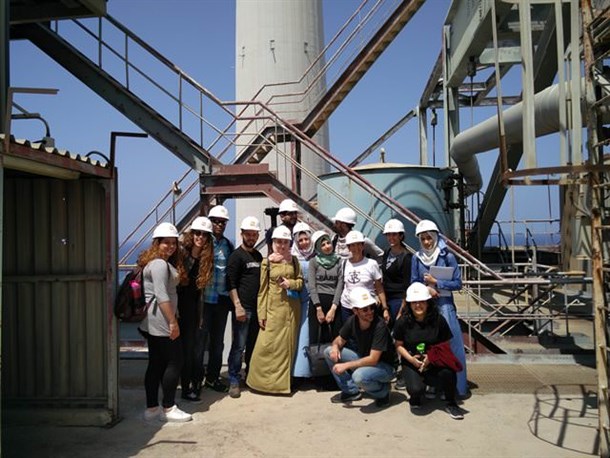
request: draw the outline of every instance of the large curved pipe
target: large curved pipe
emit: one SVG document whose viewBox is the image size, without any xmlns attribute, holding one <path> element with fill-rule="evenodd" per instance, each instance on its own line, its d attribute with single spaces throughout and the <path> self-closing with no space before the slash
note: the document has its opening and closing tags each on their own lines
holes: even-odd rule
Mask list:
<svg viewBox="0 0 610 458">
<path fill-rule="evenodd" d="M 464 178 L 468 195 L 478 191 L 482 186 L 482 178 L 477 160 L 475 155 L 499 147 L 498 119 L 496 115 L 471 128 L 456 135 L 450 149 L 450 154 Z M 559 85 L 553 85 L 534 95 L 535 114 L 535 136 L 539 137 L 559 131 Z M 522 121 L 523 103 L 521 102 L 508 109 L 503 113 L 505 133 L 508 144 L 521 142 L 523 136 Z M 584 103 L 584 99 L 581 104 L 582 109 Z M 607 114 L 605 109 L 604 118 Z"/>
</svg>

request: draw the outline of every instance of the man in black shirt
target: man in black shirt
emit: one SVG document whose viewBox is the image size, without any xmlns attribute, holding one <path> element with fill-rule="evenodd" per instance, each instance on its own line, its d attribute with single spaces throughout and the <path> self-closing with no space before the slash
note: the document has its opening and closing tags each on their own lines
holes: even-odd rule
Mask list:
<svg viewBox="0 0 610 458">
<path fill-rule="evenodd" d="M 354 314 L 348 319 L 340 330 L 339 335 L 325 352 L 326 361 L 342 393 L 331 398 L 331 402 L 337 403 L 354 401 L 362 398 L 361 390 L 366 392 L 375 399 L 375 403 L 379 407 L 388 406 L 389 400 L 390 382 L 394 375 L 394 366 L 396 359 L 396 354 L 390 333 L 384 320 L 375 313 L 377 307 L 376 302 L 367 289 L 360 287 L 355 287 L 350 294 L 351 303 Z M 351 338 L 357 343 L 358 353 L 353 351 L 345 346 Z"/>
<path fill-rule="evenodd" d="M 262 254 L 254 248 L 258 240 L 260 231 L 260 223 L 256 217 L 246 217 L 241 224 L 242 244 L 232 253 L 228 259 L 226 271 L 229 295 L 234 306 L 232 313 L 232 344 L 228 359 L 229 379 L 230 386 L 229 391 L 230 398 L 240 398 L 240 386 L 242 355 L 245 348 L 246 375 L 247 374 L 252 353 L 258 332 L 257 301 L 260 279 L 260 267 L 262 260 Z"/>
</svg>

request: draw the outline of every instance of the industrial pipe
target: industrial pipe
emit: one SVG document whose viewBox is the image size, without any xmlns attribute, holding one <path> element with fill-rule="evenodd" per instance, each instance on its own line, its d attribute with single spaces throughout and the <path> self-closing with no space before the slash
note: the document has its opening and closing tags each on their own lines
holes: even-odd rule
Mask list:
<svg viewBox="0 0 610 458">
<path fill-rule="evenodd" d="M 472 194 L 482 189 L 482 178 L 477 160 L 475 155 L 499 147 L 498 124 L 498 119 L 496 115 L 471 128 L 456 135 L 450 148 L 450 154 L 464 178 L 466 186 L 466 195 Z M 534 98 L 535 114 L 535 137 L 541 137 L 559 131 L 559 85 L 553 85 L 536 94 Z M 521 142 L 523 135 L 522 121 L 523 109 L 523 103 L 521 102 L 506 110 L 503 114 L 507 145 Z M 608 107 L 603 105 L 601 114 L 606 122 L 608 118 Z M 581 109 L 584 113 L 585 100 L 581 100 Z M 566 82 L 566 93 L 568 93 L 568 87 Z"/>
</svg>

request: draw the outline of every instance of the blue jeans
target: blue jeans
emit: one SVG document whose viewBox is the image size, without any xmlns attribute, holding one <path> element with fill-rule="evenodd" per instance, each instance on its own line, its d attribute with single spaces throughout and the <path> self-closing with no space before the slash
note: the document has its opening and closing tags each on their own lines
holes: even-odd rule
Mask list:
<svg viewBox="0 0 610 458">
<path fill-rule="evenodd" d="M 392 326 L 396 321 L 396 318 L 402 304 L 403 298 L 401 297 L 388 297 L 387 299 L 387 303 L 389 308 L 391 318 L 391 322 Z"/>
<path fill-rule="evenodd" d="M 394 376 L 394 370 L 391 365 L 380 361 L 377 365 L 360 367 L 352 371 L 347 371 L 340 375 L 336 374 L 332 369 L 335 364 L 330 358 L 330 352 L 332 347 L 328 347 L 325 351 L 325 359 L 337 384 L 343 393 L 348 394 L 356 394 L 359 390 L 363 390 L 375 399 L 383 398 L 389 394 L 390 386 L 390 382 Z M 344 347 L 341 351 L 340 358 L 340 362 L 344 362 L 353 361 L 361 358 L 356 352 Z"/>
<path fill-rule="evenodd" d="M 257 335 L 258 325 L 257 315 L 253 310 L 245 309 L 246 313 L 246 320 L 241 322 L 236 319 L 235 312 L 232 310 L 232 343 L 228 359 L 229 384 L 239 384 L 241 377 L 242 355 L 246 350 L 246 373 L 248 370 L 249 364 L 255 340 Z"/>
</svg>

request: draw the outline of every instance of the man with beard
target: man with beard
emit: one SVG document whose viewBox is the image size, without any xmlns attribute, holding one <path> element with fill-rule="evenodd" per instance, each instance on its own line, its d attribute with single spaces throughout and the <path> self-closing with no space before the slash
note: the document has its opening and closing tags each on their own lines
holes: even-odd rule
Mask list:
<svg viewBox="0 0 610 458">
<path fill-rule="evenodd" d="M 246 375 L 248 371 L 251 356 L 258 333 L 257 298 L 260 281 L 260 267 L 262 259 L 261 253 L 254 248 L 258 240 L 260 231 L 260 223 L 256 217 L 245 217 L 241 224 L 242 244 L 230 255 L 227 265 L 227 283 L 230 297 L 234 307 L 232 311 L 232 344 L 228 359 L 229 379 L 229 395 L 233 398 L 239 398 L 241 391 L 240 387 L 242 356 L 245 348 Z"/>
<path fill-rule="evenodd" d="M 298 209 L 297 205 L 293 200 L 289 199 L 284 199 L 280 204 L 278 214 L 280 218 L 281 222 L 280 226 L 284 226 L 288 228 L 291 234 L 295 225 L 298 221 Z M 267 230 L 265 235 L 265 239 L 269 252 L 271 252 L 271 245 L 272 241 L 271 238 L 272 232 L 276 228 L 272 227 Z"/>
</svg>

